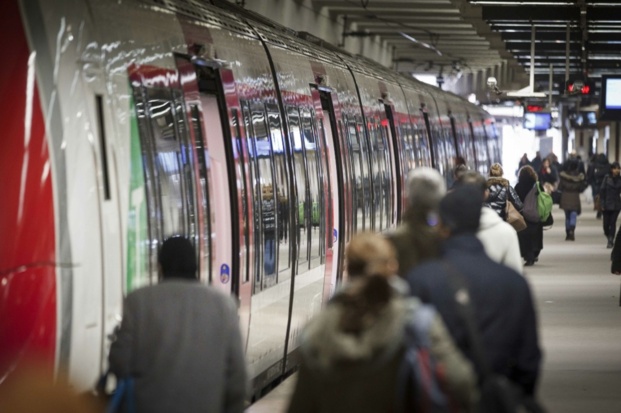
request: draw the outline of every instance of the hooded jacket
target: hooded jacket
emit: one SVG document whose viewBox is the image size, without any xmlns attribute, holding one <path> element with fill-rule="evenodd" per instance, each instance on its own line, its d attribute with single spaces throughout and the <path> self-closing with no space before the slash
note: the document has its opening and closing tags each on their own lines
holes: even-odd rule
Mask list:
<svg viewBox="0 0 621 413">
<path fill-rule="evenodd" d="M 398 291 L 408 287 L 401 279 L 395 278 L 392 283 L 398 285 L 389 301 L 378 314 L 368 313 L 365 317 L 365 327 L 358 335 L 343 331 L 340 321 L 345 311 L 344 303 L 339 301 L 339 293 L 330 301 L 326 308 L 310 321 L 303 333 L 301 347 L 302 363 L 288 412 L 322 413 L 327 412 L 353 412 L 360 413 L 395 412 L 398 370 L 404 350 L 402 343 L 405 324 L 409 316 L 421 303 L 416 299 L 406 297 Z M 454 397 L 463 405 L 472 406 L 476 399 L 476 381 L 472 367 L 455 347 L 438 315 L 430 332 L 433 353 L 444 365 L 449 388 Z M 351 280 L 345 290 L 357 281 Z"/>
<path fill-rule="evenodd" d="M 510 267 L 522 275 L 523 269 L 517 233 L 511 225 L 501 219 L 491 208 L 482 207 L 479 228 L 476 235 L 483 245 L 486 253 L 492 260 Z"/>
<path fill-rule="evenodd" d="M 511 201 L 516 209 L 520 212 L 523 208 L 523 204 L 519 197 L 511 186 L 508 180 L 501 177 L 492 177 L 487 180 L 487 186 L 489 190 L 489 195 L 484 205 L 491 208 L 503 219 L 505 219 L 505 209 L 507 200 Z"/>
<path fill-rule="evenodd" d="M 621 210 L 621 176 L 613 176 L 607 175 L 602 182 L 599 192 L 601 209 L 605 211 L 617 211 Z"/>
</svg>

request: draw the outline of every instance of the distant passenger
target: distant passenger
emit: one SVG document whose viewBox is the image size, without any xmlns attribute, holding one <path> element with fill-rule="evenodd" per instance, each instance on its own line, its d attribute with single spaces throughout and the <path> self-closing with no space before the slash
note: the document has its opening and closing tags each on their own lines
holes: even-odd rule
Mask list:
<svg viewBox="0 0 621 413">
<path fill-rule="evenodd" d="M 453 185 L 451 189 L 456 185 L 457 185 L 463 175 L 468 172 L 468 167 L 464 164 L 458 164 L 460 165 L 456 165 L 453 169 Z"/>
<path fill-rule="evenodd" d="M 610 165 L 605 154 L 601 153 L 593 156 L 587 170 L 586 178 L 588 183 L 591 187 L 592 195 L 594 201 L 599 194 L 604 178 L 608 173 L 610 169 Z M 596 212 L 596 218 L 601 219 L 602 215 L 601 208 L 595 208 Z M 601 206 L 601 199 L 600 204 Z"/>
<path fill-rule="evenodd" d="M 612 248 L 616 231 L 616 227 L 617 219 L 621 210 L 621 165 L 617 162 L 613 162 L 610 167 L 610 174 L 605 176 L 601 186 L 599 194 L 600 198 L 600 205 L 603 216 L 603 229 L 608 241 L 607 248 Z"/>
<path fill-rule="evenodd" d="M 580 193 L 583 192 L 588 184 L 583 173 L 579 172 L 579 161 L 575 158 L 569 158 L 564 165 L 564 169 L 560 174 L 560 181 L 558 189 L 561 193 L 560 208 L 564 210 L 566 219 L 565 221 L 566 231 L 566 241 L 575 241 L 575 230 L 577 222 L 577 218 L 581 213 L 581 208 Z"/>
<path fill-rule="evenodd" d="M 552 166 L 549 158 L 544 158 L 541 167 L 539 171 L 535 170 L 538 176 L 538 179 L 543 189 L 550 195 L 556 188 L 559 180 L 558 173 L 555 167 Z"/>
<path fill-rule="evenodd" d="M 526 266 L 532 266 L 537 261 L 543 246 L 543 224 L 540 222 L 531 222 L 525 218 L 527 228 L 518 233 L 521 255 L 524 258 Z M 515 187 L 515 191 L 521 199 L 525 199 L 528 194 L 534 187 L 538 180 L 538 176 L 534 169 L 530 166 L 525 166 L 520 169 L 518 176 L 518 182 Z"/>
<path fill-rule="evenodd" d="M 522 201 L 511 186 L 508 180 L 502 177 L 503 175 L 503 167 L 498 163 L 494 163 L 490 168 L 490 176 L 487 181 L 487 185 L 489 192 L 485 205 L 493 209 L 502 219 L 506 219 L 506 202 L 512 202 L 516 210 L 521 211 L 523 207 Z"/>
<path fill-rule="evenodd" d="M 399 263 L 399 275 L 404 277 L 410 269 L 427 260 L 438 257 L 440 241 L 437 231 L 438 217 L 438 208 L 440 201 L 446 192 L 446 185 L 444 179 L 437 170 L 427 167 L 420 167 L 411 171 L 408 175 L 406 186 L 406 207 L 403 217 L 403 223 L 395 230 L 387 234 L 388 239 L 396 249 Z"/>
<path fill-rule="evenodd" d="M 504 221 L 490 208 L 483 205 L 481 209 L 480 223 L 476 235 L 483 245 L 488 256 L 493 260 L 499 263 L 507 266 L 522 274 L 523 268 L 518 239 L 518 235 L 515 230 L 511 225 Z M 459 185 L 474 185 L 479 188 L 483 195 L 482 199 L 482 203 L 486 200 L 489 193 L 486 183 L 486 178 L 476 171 L 469 171 L 462 175 L 459 181 Z"/>
<path fill-rule="evenodd" d="M 530 165 L 530 162 L 526 153 L 524 153 L 522 157 L 521 157 L 518 165 L 518 169 L 516 171 L 516 176 L 518 175 L 519 169 L 526 165 Z"/>
<path fill-rule="evenodd" d="M 400 278 L 393 275 L 397 268 L 396 254 L 390 243 L 377 234 L 361 233 L 352 239 L 346 250 L 347 270 L 350 276 L 348 281 L 321 312 L 309 322 L 303 333 L 301 346 L 302 362 L 288 412 L 329 413 L 361 413 L 396 412 L 399 369 L 404 353 L 403 335 L 406 323 L 421 304 L 418 300 L 407 296 L 407 284 Z M 458 403 L 468 411 L 476 399 L 476 382 L 472 367 L 454 346 L 439 316 L 433 322 L 431 330 L 431 351 L 445 371 L 448 389 Z"/>
<path fill-rule="evenodd" d="M 474 234 L 479 226 L 481 189 L 473 185 L 462 185 L 446 195 L 440 204 L 441 232 L 446 237 L 442 260 L 435 260 L 418 266 L 407 277 L 412 293 L 424 302 L 433 304 L 441 314 L 449 331 L 460 349 L 472 359 L 467 339 L 465 325 L 460 315 L 452 288 L 454 276 L 463 278 L 468 290 L 485 354 L 492 371 L 505 376 L 522 389 L 525 394 L 531 396 L 535 393 L 541 365 L 541 351 L 539 345 L 536 315 L 530 288 L 526 279 L 515 271 L 490 259 L 485 253 L 483 246 Z M 477 372 L 481 373 L 481 366 L 476 366 Z"/>
<path fill-rule="evenodd" d="M 531 160 L 530 165 L 537 173 L 541 168 L 542 164 L 542 159 L 539 151 L 537 151 L 535 157 Z"/>
<path fill-rule="evenodd" d="M 186 413 L 211 412 L 243 413 L 246 393 L 246 370 L 236 307 L 231 299 L 210 287 L 200 284 L 196 277 L 197 268 L 195 251 L 190 241 L 183 237 L 172 237 L 163 242 L 158 258 L 162 282 L 133 291 L 126 297 L 122 323 L 110 351 L 109 357 L 110 369 L 119 378 L 133 378 L 136 413 L 159 413 L 182 412 Z"/>
</svg>

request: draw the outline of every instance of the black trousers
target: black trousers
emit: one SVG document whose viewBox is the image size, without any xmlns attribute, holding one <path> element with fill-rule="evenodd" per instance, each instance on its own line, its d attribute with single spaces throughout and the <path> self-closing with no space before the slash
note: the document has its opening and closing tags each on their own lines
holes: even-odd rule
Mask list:
<svg viewBox="0 0 621 413">
<path fill-rule="evenodd" d="M 616 230 L 616 224 L 620 211 L 618 210 L 605 210 L 602 212 L 603 218 L 603 227 L 604 233 L 606 237 L 614 237 Z"/>
</svg>

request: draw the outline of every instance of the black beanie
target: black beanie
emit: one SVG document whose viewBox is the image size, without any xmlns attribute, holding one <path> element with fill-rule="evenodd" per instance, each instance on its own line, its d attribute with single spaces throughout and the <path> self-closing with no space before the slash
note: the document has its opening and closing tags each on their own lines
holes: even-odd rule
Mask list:
<svg viewBox="0 0 621 413">
<path fill-rule="evenodd" d="M 447 194 L 441 201 L 439 211 L 441 220 L 443 224 L 450 229 L 452 235 L 463 233 L 474 233 L 478 230 L 481 212 L 481 193 L 479 188 L 471 184 L 466 184 L 459 186 Z"/>
<path fill-rule="evenodd" d="M 164 278 L 181 278 L 196 279 L 197 264 L 194 247 L 190 240 L 182 236 L 174 236 L 165 240 L 162 245 L 159 252 L 158 259 Z"/>
</svg>

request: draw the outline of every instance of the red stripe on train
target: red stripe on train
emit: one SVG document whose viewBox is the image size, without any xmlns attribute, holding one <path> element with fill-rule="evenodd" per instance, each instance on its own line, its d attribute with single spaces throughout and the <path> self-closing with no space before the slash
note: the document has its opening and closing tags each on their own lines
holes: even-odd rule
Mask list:
<svg viewBox="0 0 621 413">
<path fill-rule="evenodd" d="M 44 120 L 33 75 L 29 86 L 28 75 L 30 54 L 17 4 L 13 0 L 3 4 L 0 16 L 0 26 L 7 35 L 0 36 L 0 49 L 5 57 L 0 67 L 0 111 L 3 120 L 0 138 L 0 187 L 2 191 L 0 208 L 0 382 L 14 369 L 26 363 L 36 361 L 52 374 L 54 366 L 56 345 L 57 308 L 56 299 L 55 243 L 54 208 L 51 175 L 51 164 L 45 134 Z"/>
</svg>

